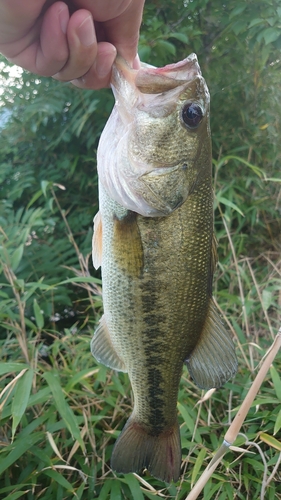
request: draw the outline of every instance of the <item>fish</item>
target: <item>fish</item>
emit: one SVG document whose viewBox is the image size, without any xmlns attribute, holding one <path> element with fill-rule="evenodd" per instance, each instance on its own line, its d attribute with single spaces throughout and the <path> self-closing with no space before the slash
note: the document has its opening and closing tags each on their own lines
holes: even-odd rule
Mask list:
<svg viewBox="0 0 281 500">
<path fill-rule="evenodd" d="M 215 305 L 212 295 L 213 276 L 217 261 L 216 240 L 214 235 L 211 137 L 209 119 L 210 95 L 194 53 L 182 61 L 159 68 L 143 64 L 139 70 L 133 69 L 118 55 L 113 68 L 111 85 L 115 98 L 115 105 L 101 136 L 97 154 L 97 164 L 99 180 L 99 211 L 94 220 L 93 251 L 93 264 L 98 269 L 101 265 L 104 313 L 91 341 L 91 352 L 97 361 L 115 370 L 128 373 L 133 393 L 133 411 L 115 444 L 111 458 L 111 469 L 118 473 L 141 472 L 145 469 L 153 476 L 167 483 L 179 481 L 181 465 L 181 444 L 177 410 L 177 397 L 183 366 L 186 365 L 193 380 L 201 389 L 218 388 L 233 376 L 238 368 L 233 341 Z"/>
</svg>

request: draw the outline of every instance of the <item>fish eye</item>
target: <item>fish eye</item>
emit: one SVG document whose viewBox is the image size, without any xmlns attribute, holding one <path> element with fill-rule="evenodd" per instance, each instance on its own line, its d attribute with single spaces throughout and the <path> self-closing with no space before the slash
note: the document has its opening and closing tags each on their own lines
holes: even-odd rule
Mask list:
<svg viewBox="0 0 281 500">
<path fill-rule="evenodd" d="M 181 113 L 181 116 L 184 123 L 189 128 L 194 129 L 198 127 L 202 120 L 204 115 L 203 116 L 203 111 L 201 107 L 198 104 L 194 103 L 188 103 L 183 106 Z"/>
</svg>

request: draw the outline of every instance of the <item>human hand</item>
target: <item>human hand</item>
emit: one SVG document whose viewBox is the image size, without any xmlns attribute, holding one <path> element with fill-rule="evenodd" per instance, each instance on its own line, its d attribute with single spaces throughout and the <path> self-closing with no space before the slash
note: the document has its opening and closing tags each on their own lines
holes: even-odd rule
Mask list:
<svg viewBox="0 0 281 500">
<path fill-rule="evenodd" d="M 139 31 L 142 15 L 144 0 L 67 0 L 63 1 L 43 0 L 0 0 L 0 52 L 12 62 L 34 73 L 44 76 L 51 76 L 62 81 L 72 81 L 77 87 L 98 89 L 109 85 L 112 65 L 115 59 L 117 50 L 133 67 L 138 67 L 138 60 L 136 56 Z"/>
</svg>

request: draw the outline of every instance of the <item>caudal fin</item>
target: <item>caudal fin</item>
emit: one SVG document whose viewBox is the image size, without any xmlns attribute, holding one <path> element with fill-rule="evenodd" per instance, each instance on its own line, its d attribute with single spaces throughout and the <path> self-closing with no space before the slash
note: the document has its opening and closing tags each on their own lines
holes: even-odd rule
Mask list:
<svg viewBox="0 0 281 500">
<path fill-rule="evenodd" d="M 114 447 L 111 459 L 111 468 L 118 473 L 140 472 L 145 468 L 156 478 L 169 483 L 173 480 L 175 482 L 179 479 L 181 459 L 181 448 L 179 426 L 177 420 L 172 427 L 157 436 L 148 434 L 147 429 L 130 417 L 126 424 Z"/>
</svg>

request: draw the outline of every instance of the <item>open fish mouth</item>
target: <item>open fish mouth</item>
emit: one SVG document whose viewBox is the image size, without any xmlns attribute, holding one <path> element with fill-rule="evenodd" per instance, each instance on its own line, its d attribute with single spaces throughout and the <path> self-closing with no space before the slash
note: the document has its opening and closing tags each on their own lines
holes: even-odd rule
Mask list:
<svg viewBox="0 0 281 500">
<path fill-rule="evenodd" d="M 143 64 L 139 70 L 132 70 L 128 65 L 124 59 L 118 56 L 115 61 L 112 77 L 112 86 L 118 90 L 119 86 L 120 78 L 125 79 L 130 85 L 134 84 L 141 93 L 148 94 L 155 94 L 165 92 L 171 90 L 192 80 L 198 76 L 202 76 L 201 71 L 196 54 L 193 53 L 183 60 L 177 63 L 168 65 L 162 68 L 155 68 L 149 65 Z"/>
</svg>

